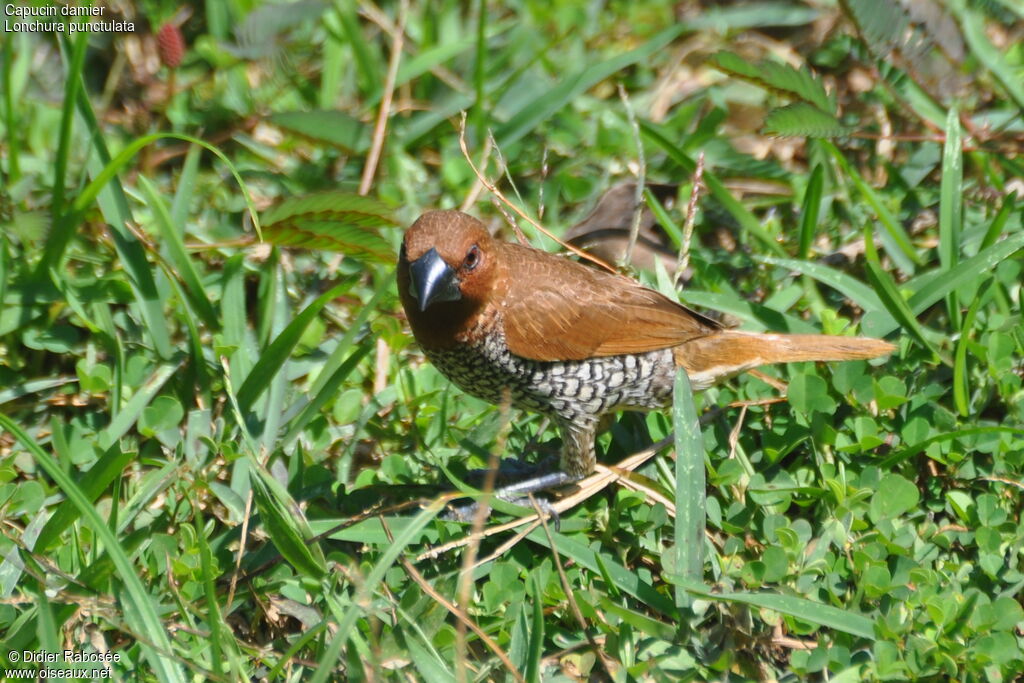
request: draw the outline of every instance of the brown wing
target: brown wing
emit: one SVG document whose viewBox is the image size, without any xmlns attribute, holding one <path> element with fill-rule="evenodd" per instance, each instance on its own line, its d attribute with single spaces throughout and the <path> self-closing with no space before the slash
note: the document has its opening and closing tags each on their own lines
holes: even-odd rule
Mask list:
<svg viewBox="0 0 1024 683">
<path fill-rule="evenodd" d="M 541 361 L 572 360 L 643 352 L 675 346 L 718 330 L 720 325 L 627 278 L 597 270 L 548 253 L 511 244 L 502 244 L 502 262 L 507 271 L 503 279 L 507 287 L 502 314 L 507 344 L 515 355 Z"/>
</svg>

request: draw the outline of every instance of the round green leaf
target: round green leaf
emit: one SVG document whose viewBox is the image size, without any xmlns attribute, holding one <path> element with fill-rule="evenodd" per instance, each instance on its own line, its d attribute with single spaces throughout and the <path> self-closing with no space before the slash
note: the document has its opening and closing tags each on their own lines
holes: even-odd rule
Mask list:
<svg viewBox="0 0 1024 683">
<path fill-rule="evenodd" d="M 920 494 L 916 486 L 910 481 L 898 474 L 888 474 L 882 478 L 872 499 L 870 510 L 871 516 L 875 521 L 896 517 L 918 505 Z"/>
<path fill-rule="evenodd" d="M 777 546 L 768 546 L 764 551 L 762 555 L 762 561 L 764 565 L 764 569 L 763 580 L 768 583 L 781 581 L 788 574 L 788 559 L 784 550 Z"/>
<path fill-rule="evenodd" d="M 139 431 L 146 436 L 152 436 L 159 432 L 176 427 L 184 417 L 184 411 L 180 403 L 173 396 L 158 396 L 152 403 L 143 410 L 139 420 Z"/>
<path fill-rule="evenodd" d="M 788 395 L 789 401 L 796 409 L 806 413 L 814 412 L 833 413 L 837 407 L 835 401 L 828 395 L 827 386 L 823 379 L 815 375 L 807 373 L 799 373 L 789 383 Z"/>
</svg>

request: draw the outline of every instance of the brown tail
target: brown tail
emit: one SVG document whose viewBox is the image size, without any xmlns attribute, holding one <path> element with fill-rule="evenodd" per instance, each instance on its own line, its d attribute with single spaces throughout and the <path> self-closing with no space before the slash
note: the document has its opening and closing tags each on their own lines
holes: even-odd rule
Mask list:
<svg viewBox="0 0 1024 683">
<path fill-rule="evenodd" d="M 696 339 L 674 348 L 676 363 L 685 368 L 695 390 L 704 389 L 720 380 L 765 364 L 806 361 L 839 361 L 874 358 L 892 352 L 896 346 L 878 339 L 819 335 L 761 334 L 731 330 L 727 330 Z"/>
</svg>

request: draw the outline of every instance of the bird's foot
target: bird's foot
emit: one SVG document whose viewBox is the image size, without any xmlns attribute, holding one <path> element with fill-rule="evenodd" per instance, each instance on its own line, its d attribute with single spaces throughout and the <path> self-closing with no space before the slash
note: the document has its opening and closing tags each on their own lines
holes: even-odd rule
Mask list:
<svg viewBox="0 0 1024 683">
<path fill-rule="evenodd" d="M 529 469 L 536 473 L 539 469 L 542 473 L 502 486 L 494 491 L 494 495 L 499 499 L 522 507 L 531 508 L 536 505 L 544 515 L 553 521 L 556 531 L 559 526 L 559 514 L 546 498 L 533 498 L 531 494 L 577 481 L 579 477 L 573 477 L 561 471 L 544 471 L 538 466 L 523 467 L 524 463 L 518 463 L 517 467 L 521 471 Z M 450 506 L 448 511 L 441 516 L 448 520 L 468 522 L 474 519 L 480 508 L 479 501 L 460 506 Z M 499 477 L 508 474 L 499 472 Z"/>
<path fill-rule="evenodd" d="M 548 519 L 557 531 L 560 526 L 560 520 L 559 513 L 545 497 L 522 496 L 517 498 L 502 498 L 505 502 L 531 509 L 536 505 L 542 515 Z M 457 506 L 451 506 L 440 517 L 445 520 L 469 523 L 473 521 L 480 512 L 481 506 L 479 500 L 465 505 Z M 486 513 L 489 518 L 491 510 L 489 508 Z"/>
</svg>

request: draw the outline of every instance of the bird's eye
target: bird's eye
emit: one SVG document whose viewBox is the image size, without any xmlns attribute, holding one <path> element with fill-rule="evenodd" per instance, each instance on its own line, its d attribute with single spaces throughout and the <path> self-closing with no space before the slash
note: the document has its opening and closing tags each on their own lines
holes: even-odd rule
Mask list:
<svg viewBox="0 0 1024 683">
<path fill-rule="evenodd" d="M 481 258 L 481 253 L 479 248 L 477 245 L 473 245 L 468 252 L 465 258 L 463 266 L 467 270 L 472 270 L 476 268 L 480 262 Z"/>
</svg>

